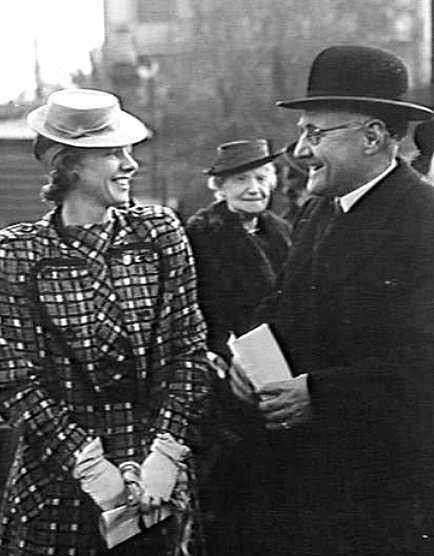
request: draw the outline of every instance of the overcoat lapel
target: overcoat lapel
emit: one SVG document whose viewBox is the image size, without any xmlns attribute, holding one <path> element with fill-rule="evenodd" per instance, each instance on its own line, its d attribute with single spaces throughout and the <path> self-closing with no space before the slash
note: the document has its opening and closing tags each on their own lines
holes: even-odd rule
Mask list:
<svg viewBox="0 0 434 556">
<path fill-rule="evenodd" d="M 285 285 L 288 289 L 299 280 L 305 271 L 309 269 L 313 254 L 313 248 L 317 226 L 317 222 L 325 208 L 326 200 L 318 198 L 309 202 L 304 208 L 302 213 L 299 218 L 295 235 L 293 239 L 293 244 L 287 261 L 285 265 Z"/>
<path fill-rule="evenodd" d="M 325 296 L 366 265 L 372 257 L 387 250 L 387 241 L 395 234 L 390 224 L 390 212 L 402 196 L 411 186 L 412 181 L 410 171 L 402 162 L 398 167 L 356 204 L 350 212 L 338 216 L 327 238 L 318 250 L 316 265 L 319 269 L 316 278 L 318 282 L 318 295 Z M 323 199 L 316 202 L 306 217 L 308 221 L 301 232 L 300 239 L 295 245 L 287 267 L 288 288 L 298 280 L 312 280 L 312 271 L 314 232 L 315 224 L 324 201 Z"/>
</svg>

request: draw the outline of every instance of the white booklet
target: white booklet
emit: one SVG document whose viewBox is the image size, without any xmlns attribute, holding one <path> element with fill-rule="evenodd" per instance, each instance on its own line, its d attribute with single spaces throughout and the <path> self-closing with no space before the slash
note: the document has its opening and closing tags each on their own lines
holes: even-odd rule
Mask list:
<svg viewBox="0 0 434 556">
<path fill-rule="evenodd" d="M 251 383 L 255 388 L 259 388 L 267 384 L 293 378 L 291 370 L 268 324 L 264 323 L 247 333 L 237 338 L 232 336 L 229 341 L 228 345 L 233 355 L 237 358 Z"/>
<path fill-rule="evenodd" d="M 114 509 L 101 512 L 99 526 L 100 532 L 104 539 L 109 549 L 119 544 L 140 533 L 141 531 L 139 524 L 139 513 L 137 507 L 131 507 L 123 505 Z"/>
<path fill-rule="evenodd" d="M 109 549 L 142 532 L 139 523 L 140 518 L 147 529 L 160 521 L 165 519 L 173 513 L 174 509 L 173 505 L 168 503 L 147 513 L 140 513 L 138 506 L 129 506 L 123 505 L 111 510 L 103 511 L 100 516 L 99 529 Z"/>
</svg>

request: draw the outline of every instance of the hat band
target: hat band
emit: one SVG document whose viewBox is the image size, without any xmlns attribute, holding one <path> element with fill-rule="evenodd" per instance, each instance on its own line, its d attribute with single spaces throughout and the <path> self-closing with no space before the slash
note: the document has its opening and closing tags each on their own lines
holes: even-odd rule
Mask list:
<svg viewBox="0 0 434 556">
<path fill-rule="evenodd" d="M 60 125 L 46 122 L 46 127 L 51 131 L 58 134 L 61 134 L 63 138 L 68 139 L 76 139 L 90 136 L 101 133 L 112 132 L 116 130 L 118 126 L 118 122 L 114 119 L 108 122 L 106 121 L 102 124 L 91 128 L 89 127 L 78 126 L 72 130 L 61 126 Z"/>
</svg>

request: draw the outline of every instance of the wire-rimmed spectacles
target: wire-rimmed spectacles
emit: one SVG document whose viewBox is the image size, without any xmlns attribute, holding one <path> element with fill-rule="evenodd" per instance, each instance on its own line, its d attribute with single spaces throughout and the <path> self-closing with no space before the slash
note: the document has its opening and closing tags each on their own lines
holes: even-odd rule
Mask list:
<svg viewBox="0 0 434 556">
<path fill-rule="evenodd" d="M 368 122 L 350 122 L 340 125 L 327 128 L 319 128 L 312 124 L 308 124 L 304 127 L 300 129 L 300 137 L 304 136 L 305 138 L 310 144 L 315 146 L 319 144 L 322 138 L 328 133 L 353 127 L 362 127 Z"/>
</svg>

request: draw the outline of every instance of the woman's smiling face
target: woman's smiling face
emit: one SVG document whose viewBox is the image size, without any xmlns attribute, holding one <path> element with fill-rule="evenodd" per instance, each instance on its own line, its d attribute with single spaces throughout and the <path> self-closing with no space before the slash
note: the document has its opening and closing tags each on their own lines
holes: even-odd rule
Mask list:
<svg viewBox="0 0 434 556">
<path fill-rule="evenodd" d="M 78 179 L 76 181 L 76 191 L 84 202 L 88 202 L 94 205 L 98 205 L 102 208 L 107 208 L 111 206 L 118 206 L 128 202 L 130 198 L 131 179 L 138 169 L 138 165 L 132 156 L 132 146 L 124 146 L 123 147 L 86 149 L 85 153 L 74 170 Z"/>
<path fill-rule="evenodd" d="M 275 170 L 273 164 L 266 164 L 266 165 L 238 174 L 233 175 L 226 178 L 221 186 L 220 191 L 221 195 L 226 201 L 229 209 L 234 212 L 257 214 L 262 212 L 267 208 L 270 198 L 271 192 L 275 184 Z"/>
</svg>

